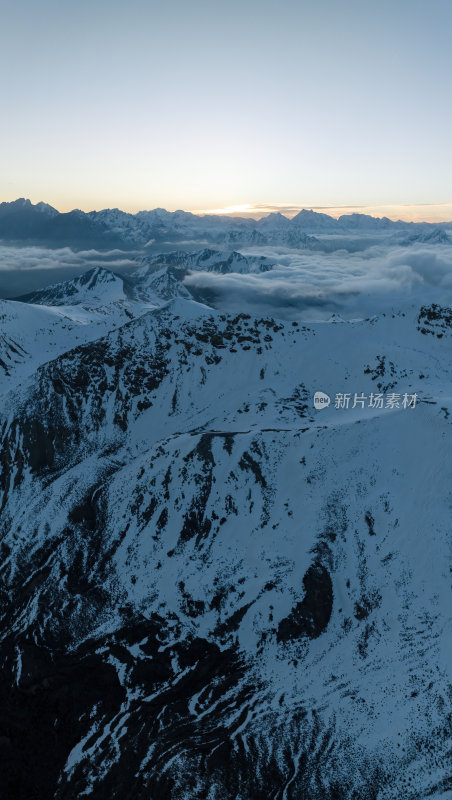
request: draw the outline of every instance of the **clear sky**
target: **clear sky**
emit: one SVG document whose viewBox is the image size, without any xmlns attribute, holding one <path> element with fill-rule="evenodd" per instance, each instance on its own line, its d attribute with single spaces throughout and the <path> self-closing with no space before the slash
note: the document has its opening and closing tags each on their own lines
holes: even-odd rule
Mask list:
<svg viewBox="0 0 452 800">
<path fill-rule="evenodd" d="M 420 215 L 410 207 L 430 203 L 430 217 L 438 204 L 452 204 L 451 166 L 452 132 L 451 74 L 452 70 L 452 0 L 258 0 L 230 0 L 226 3 L 201 0 L 76 0 L 0 0 L 0 58 L 1 146 L 0 201 L 26 196 L 34 202 L 43 199 L 60 209 L 118 207 L 131 211 L 159 206 L 170 209 L 207 210 L 246 205 L 251 207 L 404 206 L 399 216 Z"/>
</svg>

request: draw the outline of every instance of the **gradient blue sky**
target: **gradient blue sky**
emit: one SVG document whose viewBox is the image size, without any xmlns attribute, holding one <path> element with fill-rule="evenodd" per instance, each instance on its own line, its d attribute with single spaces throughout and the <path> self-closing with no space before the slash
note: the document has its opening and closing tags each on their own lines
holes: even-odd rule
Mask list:
<svg viewBox="0 0 452 800">
<path fill-rule="evenodd" d="M 452 106 L 450 97 L 452 8 L 451 0 L 344 0 L 232 2 L 128 0 L 80 0 L 71 3 L 64 0 L 0 0 L 1 148 L 0 201 L 24 196 L 49 202 L 60 209 L 118 207 L 131 211 L 158 206 L 202 210 L 248 205 L 253 207 L 404 206 L 390 216 L 435 216 L 452 219 L 451 154 Z M 424 213 L 410 207 L 419 204 L 434 204 Z"/>
</svg>

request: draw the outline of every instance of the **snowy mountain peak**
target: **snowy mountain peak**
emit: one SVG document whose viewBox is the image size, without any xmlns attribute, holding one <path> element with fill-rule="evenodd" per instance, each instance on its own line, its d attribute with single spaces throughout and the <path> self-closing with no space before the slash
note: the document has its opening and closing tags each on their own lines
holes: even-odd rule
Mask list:
<svg viewBox="0 0 452 800">
<path fill-rule="evenodd" d="M 4 202 L 0 203 L 0 211 L 5 212 L 18 212 L 23 211 L 25 212 L 36 211 L 48 216 L 53 217 L 59 214 L 57 210 L 48 204 L 41 201 L 35 204 L 34 204 L 27 198 L 18 198 L 17 200 L 9 202 Z"/>
<path fill-rule="evenodd" d="M 330 216 L 324 213 L 321 213 L 306 209 L 303 209 L 291 219 L 291 224 L 294 226 L 299 227 L 306 231 L 311 232 L 337 230 L 337 220 Z"/>
<path fill-rule="evenodd" d="M 91 288 L 100 284 L 109 284 L 118 280 L 118 277 L 112 272 L 102 267 L 98 266 L 91 269 L 82 274 L 78 280 L 81 285 Z"/>
<path fill-rule="evenodd" d="M 279 212 L 273 212 L 257 221 L 258 228 L 262 230 L 268 229 L 281 230 L 286 230 L 290 227 L 291 223 L 289 219 Z"/>
<path fill-rule="evenodd" d="M 262 272 L 270 270 L 274 264 L 268 257 L 260 255 L 254 256 L 246 256 L 236 251 L 215 250 L 210 248 L 204 248 L 200 251 L 190 252 L 179 250 L 148 257 L 141 258 L 142 267 L 140 275 L 144 274 L 142 270 L 151 272 L 164 266 L 174 268 L 180 271 L 195 270 L 225 273 L 245 273 Z"/>
<path fill-rule="evenodd" d="M 35 208 L 45 215 L 52 217 L 58 216 L 59 213 L 57 209 L 48 204 L 44 202 L 40 201 L 35 206 Z"/>
<path fill-rule="evenodd" d="M 18 199 L 8 204 L 12 207 L 21 208 L 31 208 L 32 206 L 30 199 L 26 198 L 18 198 Z"/>
<path fill-rule="evenodd" d="M 78 277 L 61 283 L 54 284 L 43 289 L 18 298 L 19 301 L 41 305 L 57 306 L 100 303 L 104 304 L 113 301 L 125 299 L 124 279 L 112 272 L 102 267 L 96 267 L 89 270 Z"/>
</svg>

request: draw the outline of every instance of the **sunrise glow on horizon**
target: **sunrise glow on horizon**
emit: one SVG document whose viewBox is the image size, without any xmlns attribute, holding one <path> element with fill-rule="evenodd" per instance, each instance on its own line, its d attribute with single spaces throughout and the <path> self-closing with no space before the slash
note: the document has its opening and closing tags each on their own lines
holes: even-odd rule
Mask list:
<svg viewBox="0 0 452 800">
<path fill-rule="evenodd" d="M 279 213 L 290 219 L 302 210 L 310 210 L 337 218 L 343 215 L 352 214 L 364 214 L 375 217 L 387 217 L 393 220 L 436 222 L 452 222 L 452 202 L 442 204 L 394 205 L 372 206 L 314 206 L 307 204 L 295 206 L 289 204 L 278 206 L 245 204 L 221 208 L 193 211 L 193 213 L 201 215 L 210 215 L 242 216 L 258 219 L 266 216 L 271 213 Z"/>
<path fill-rule="evenodd" d="M 358 205 L 336 206 L 318 206 L 307 203 L 303 204 L 271 204 L 267 203 L 259 204 L 244 203 L 223 207 L 202 209 L 184 208 L 176 206 L 164 209 L 171 212 L 182 210 L 201 216 L 207 216 L 212 215 L 260 219 L 274 213 L 278 213 L 290 220 L 302 210 L 312 211 L 337 218 L 343 215 L 356 214 L 363 214 L 379 218 L 386 217 L 395 221 L 441 223 L 452 222 L 452 203 L 411 205 L 407 204 L 374 206 Z M 108 206 L 98 205 L 95 209 L 91 206 L 69 205 L 60 206 L 44 198 L 38 196 L 29 198 L 32 203 L 45 202 L 52 206 L 62 213 L 67 213 L 77 208 L 85 212 L 98 211 L 108 208 L 116 208 L 126 213 L 134 214 L 140 211 L 149 211 L 155 208 L 163 208 L 161 204 L 153 206 L 148 203 L 139 208 L 112 204 Z M 18 199 L 18 195 L 8 197 L 2 201 L 11 202 Z"/>
</svg>

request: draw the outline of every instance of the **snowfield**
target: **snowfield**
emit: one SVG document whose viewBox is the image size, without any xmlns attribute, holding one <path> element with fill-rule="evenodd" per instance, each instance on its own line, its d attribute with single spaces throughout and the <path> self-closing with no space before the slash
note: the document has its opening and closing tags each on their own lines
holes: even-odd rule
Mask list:
<svg viewBox="0 0 452 800">
<path fill-rule="evenodd" d="M 451 581 L 452 307 L 431 301 L 423 286 L 374 313 L 340 316 L 321 307 L 321 313 L 268 315 L 246 305 L 237 312 L 237 295 L 213 302 L 199 276 L 232 281 L 264 280 L 274 266 L 270 253 L 204 251 L 146 257 L 126 279 L 100 268 L 17 301 L 0 301 L 1 450 L 0 473 L 2 699 L 2 790 L 7 797 L 173 800 L 445 800 L 451 797 Z M 132 222 L 110 211 L 109 224 L 132 235 Z M 312 399 L 318 390 L 332 397 L 328 407 L 317 412 Z M 270 219 L 263 230 L 286 229 L 284 221 Z M 349 408 L 336 408 L 338 395 L 350 395 Z M 375 394 L 383 395 L 383 407 L 368 405 Z M 416 397 L 413 405 L 403 408 L 403 396 Z M 317 220 L 320 229 L 330 230 L 328 220 Z"/>
</svg>

